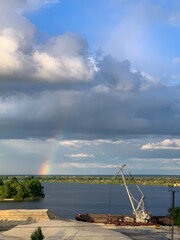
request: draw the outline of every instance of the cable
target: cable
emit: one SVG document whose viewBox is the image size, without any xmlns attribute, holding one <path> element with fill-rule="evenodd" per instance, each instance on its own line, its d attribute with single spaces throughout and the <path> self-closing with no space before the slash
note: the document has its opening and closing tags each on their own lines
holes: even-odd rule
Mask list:
<svg viewBox="0 0 180 240">
<path fill-rule="evenodd" d="M 110 184 L 110 189 L 109 198 L 108 211 L 108 215 L 110 215 L 110 211 L 111 203 L 112 189 L 112 184 Z"/>
</svg>

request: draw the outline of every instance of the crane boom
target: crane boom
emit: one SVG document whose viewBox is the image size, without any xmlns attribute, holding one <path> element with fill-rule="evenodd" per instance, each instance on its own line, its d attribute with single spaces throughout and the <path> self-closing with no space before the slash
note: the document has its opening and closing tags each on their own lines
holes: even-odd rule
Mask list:
<svg viewBox="0 0 180 240">
<path fill-rule="evenodd" d="M 135 180 L 129 170 L 127 166 L 125 164 L 121 166 L 123 167 L 118 168 L 120 169 L 119 170 L 115 176 L 116 177 L 121 171 L 122 178 L 128 195 L 133 211 L 133 213 L 136 217 L 136 222 L 149 222 L 149 221 L 151 218 L 151 214 L 147 212 L 147 211 L 144 207 L 144 202 L 145 196 L 138 185 L 136 185 L 136 186 L 139 191 L 141 195 L 141 199 L 139 201 L 134 197 L 130 191 L 128 186 L 126 182 L 123 170 L 125 168 L 134 181 L 135 183 Z M 135 202 L 137 205 L 137 207 L 135 207 Z"/>
<path fill-rule="evenodd" d="M 123 167 L 126 167 L 126 165 L 123 165 L 120 169 L 122 176 L 122 177 L 126 190 L 131 203 L 131 205 L 133 209 L 133 213 L 137 212 L 136 211 L 133 201 L 133 199 L 130 192 L 126 182 L 125 179 L 124 174 L 122 170 Z"/>
</svg>

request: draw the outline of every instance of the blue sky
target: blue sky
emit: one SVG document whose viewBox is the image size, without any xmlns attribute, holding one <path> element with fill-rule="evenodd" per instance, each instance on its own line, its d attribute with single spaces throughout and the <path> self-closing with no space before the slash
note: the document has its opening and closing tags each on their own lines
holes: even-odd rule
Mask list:
<svg viewBox="0 0 180 240">
<path fill-rule="evenodd" d="M 114 174 L 121 165 L 126 163 L 135 174 L 179 174 L 180 170 L 180 125 L 180 86 L 180 1 L 160 0 L 106 0 L 60 0 L 8 0 L 0 3 L 0 148 L 1 174 L 36 174 L 40 173 L 45 163 L 49 166 L 46 174 Z"/>
<path fill-rule="evenodd" d="M 71 31 L 78 33 L 88 41 L 90 50 L 93 52 L 100 48 L 107 54 L 114 54 L 121 60 L 132 58 L 132 66 L 133 65 L 139 68 L 145 68 L 149 71 L 158 75 L 162 76 L 162 67 L 169 65 L 168 69 L 165 68 L 165 74 L 173 73 L 175 69 L 172 63 L 172 60 L 180 55 L 179 38 L 179 23 L 178 14 L 179 6 L 178 1 L 120 1 L 122 0 L 114 1 L 87 1 L 80 0 L 76 1 L 68 0 L 55 5 L 50 8 L 46 7 L 40 9 L 35 13 L 28 14 L 28 18 L 39 30 L 50 35 L 49 36 L 62 34 Z M 152 62 L 157 61 L 158 66 L 153 65 L 149 66 L 145 65 L 148 60 Z M 134 56 L 137 52 L 133 53 L 128 51 L 128 47 L 130 50 L 138 48 L 138 54 Z M 127 49 L 123 50 L 119 43 L 123 44 Z"/>
</svg>

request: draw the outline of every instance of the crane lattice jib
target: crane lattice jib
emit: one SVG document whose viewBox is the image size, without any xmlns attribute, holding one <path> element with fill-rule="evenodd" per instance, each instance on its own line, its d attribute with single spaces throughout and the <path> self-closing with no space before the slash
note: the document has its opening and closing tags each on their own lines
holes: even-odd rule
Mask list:
<svg viewBox="0 0 180 240">
<path fill-rule="evenodd" d="M 150 213 L 147 213 L 147 212 L 144 207 L 144 202 L 145 196 L 138 185 L 137 185 L 135 180 L 131 173 L 130 172 L 127 166 L 125 164 L 120 167 L 118 172 L 116 173 L 115 178 L 121 171 L 122 178 L 128 195 L 131 205 L 133 209 L 133 212 L 136 216 L 136 221 L 138 218 L 138 221 L 147 221 L 145 220 L 150 219 Z M 141 198 L 139 202 L 135 197 L 134 197 L 130 191 L 126 182 L 123 170 L 123 168 L 125 168 L 133 180 L 135 184 L 141 195 Z M 135 207 L 134 201 L 137 205 L 137 207 Z"/>
</svg>

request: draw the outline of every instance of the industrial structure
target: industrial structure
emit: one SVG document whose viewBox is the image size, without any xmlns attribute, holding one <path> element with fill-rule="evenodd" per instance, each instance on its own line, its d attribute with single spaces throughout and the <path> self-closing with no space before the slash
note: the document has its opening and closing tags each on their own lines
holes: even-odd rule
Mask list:
<svg viewBox="0 0 180 240">
<path fill-rule="evenodd" d="M 127 166 L 125 164 L 120 167 L 118 172 L 116 173 L 115 177 L 119 175 L 120 172 L 122 176 L 122 178 L 127 192 L 133 211 L 134 216 L 135 214 L 135 221 L 140 223 L 140 222 L 144 223 L 148 223 L 151 219 L 151 214 L 148 212 L 147 211 L 144 206 L 144 202 L 145 196 L 140 188 L 136 183 L 135 180 L 129 170 Z M 128 173 L 131 177 L 139 192 L 141 196 L 140 200 L 138 200 L 134 197 L 129 188 L 126 182 L 124 174 L 123 169 L 126 169 Z"/>
</svg>

